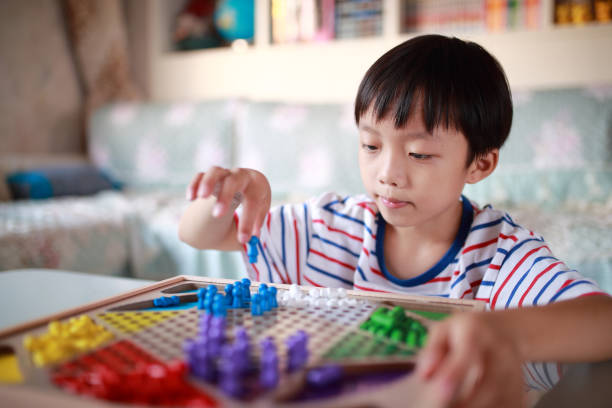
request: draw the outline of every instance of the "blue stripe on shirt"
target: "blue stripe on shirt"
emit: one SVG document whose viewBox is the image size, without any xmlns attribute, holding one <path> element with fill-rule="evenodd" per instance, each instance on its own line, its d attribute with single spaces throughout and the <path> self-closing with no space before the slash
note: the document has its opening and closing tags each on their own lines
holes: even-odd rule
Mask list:
<svg viewBox="0 0 612 408">
<path fill-rule="evenodd" d="M 357 265 L 357 270 L 359 273 L 361 277 L 364 281 L 367 281 L 366 277 L 363 271 L 359 265 Z"/>
<path fill-rule="evenodd" d="M 558 297 L 571 288 L 580 284 L 591 284 L 593 283 L 587 280 L 579 280 L 573 282 L 557 292 L 550 300 L 550 302 L 551 302 L 555 301 Z"/>
<path fill-rule="evenodd" d="M 534 300 L 533 305 L 537 305 L 539 299 L 543 294 L 544 292 L 548 287 L 557 277 L 561 275 L 575 270 L 563 270 L 565 271 L 560 271 L 558 272 L 543 286 Z"/>
<path fill-rule="evenodd" d="M 504 258 L 499 266 L 503 266 L 507 259 L 511 257 L 513 253 L 519 249 L 524 245 L 529 242 L 534 241 L 543 242 L 543 240 L 539 238 L 529 238 L 520 242 L 513 247 L 506 253 Z"/>
<path fill-rule="evenodd" d="M 282 260 L 284 268 L 286 269 L 286 258 L 285 237 L 285 232 L 284 211 L 284 206 L 280 206 L 281 227 L 281 232 L 282 252 Z"/>
<path fill-rule="evenodd" d="M 535 259 L 532 264 L 528 269 L 521 277 L 512 290 L 509 297 L 508 298 L 506 303 L 505 308 L 508 308 L 510 304 L 512 299 L 519 287 L 525 279 L 531 272 L 534 266 L 539 262 L 543 260 L 551 259 L 552 260 L 556 261 L 558 260 L 554 257 L 550 256 L 543 256 Z"/>
<path fill-rule="evenodd" d="M 262 255 L 264 259 L 266 266 L 268 270 L 269 276 L 269 282 L 273 283 L 274 282 L 272 274 L 272 270 L 269 263 L 262 245 L 261 246 L 261 242 L 258 242 L 259 251 Z"/>
<path fill-rule="evenodd" d="M 470 232 L 480 229 L 488 228 L 488 227 L 496 225 L 502 222 L 503 220 L 503 218 L 499 218 L 499 219 L 485 223 L 474 226 L 470 229 Z"/>
<path fill-rule="evenodd" d="M 340 277 L 329 272 L 323 270 L 314 266 L 309 263 L 305 264 L 313 270 L 329 277 L 340 281 L 350 286 L 353 286 L 353 282 Z"/>
<path fill-rule="evenodd" d="M 339 217 L 341 217 L 357 223 L 367 230 L 369 234 L 373 236 L 374 235 L 370 227 L 367 226 L 364 221 L 347 215 L 339 212 L 330 207 L 332 205 L 339 202 L 337 200 L 329 203 L 323 207 L 323 209 Z"/>
<path fill-rule="evenodd" d="M 304 222 L 305 228 L 306 246 L 307 252 L 306 250 L 306 255 L 307 257 L 310 251 L 310 240 L 308 226 L 309 222 L 308 217 L 308 211 L 306 203 L 303 204 L 304 212 Z"/>
<path fill-rule="evenodd" d="M 493 258 L 489 258 L 472 264 L 467 266 L 462 274 L 460 274 L 457 278 L 451 285 L 451 289 L 452 289 L 461 281 L 465 278 L 468 271 L 474 268 L 490 264 Z"/>
<path fill-rule="evenodd" d="M 360 255 L 357 253 L 353 252 L 349 249 L 343 246 L 342 245 L 322 237 L 317 234 L 313 234 L 312 238 L 318 239 L 323 242 L 338 248 L 352 255 L 358 259 Z"/>
</svg>

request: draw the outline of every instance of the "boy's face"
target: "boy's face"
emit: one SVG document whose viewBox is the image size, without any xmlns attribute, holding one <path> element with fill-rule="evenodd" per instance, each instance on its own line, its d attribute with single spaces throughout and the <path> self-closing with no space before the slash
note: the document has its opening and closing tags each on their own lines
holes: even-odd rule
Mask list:
<svg viewBox="0 0 612 408">
<path fill-rule="evenodd" d="M 387 117 L 377 122 L 370 108 L 359 120 L 359 161 L 361 177 L 367 192 L 376 202 L 379 210 L 387 223 L 395 227 L 423 227 L 442 228 L 446 222 L 454 222 L 460 208 L 459 199 L 465 183 L 470 182 L 473 163 L 466 167 L 466 159 L 468 155 L 468 143 L 463 134 L 457 130 L 440 127 L 434 129 L 433 134 L 428 133 L 420 114 L 413 114 L 404 127 L 400 129 L 395 128 L 392 117 Z M 415 111 L 420 112 L 417 106 Z"/>
</svg>

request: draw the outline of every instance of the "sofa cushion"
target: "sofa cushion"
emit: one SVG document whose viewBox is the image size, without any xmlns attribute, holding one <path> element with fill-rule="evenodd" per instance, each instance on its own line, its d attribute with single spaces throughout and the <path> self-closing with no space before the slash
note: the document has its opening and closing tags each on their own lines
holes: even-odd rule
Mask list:
<svg viewBox="0 0 612 408">
<path fill-rule="evenodd" d="M 354 122 L 352 104 L 289 104 L 266 102 L 252 102 L 244 105 L 237 118 L 236 134 L 237 146 L 237 165 L 261 170 L 269 179 L 275 200 L 298 199 L 318 194 L 322 191 L 335 191 L 341 193 L 360 193 L 363 189 L 360 178 L 357 159 L 358 143 L 358 133 Z"/>
<path fill-rule="evenodd" d="M 108 105 L 96 111 L 89 124 L 89 153 L 94 163 L 128 188 L 144 189 L 157 188 L 170 188 L 183 189 L 191 179 L 195 172 L 205 170 L 212 165 L 230 166 L 232 161 L 234 114 L 237 105 L 237 101 L 208 101 L 193 103 L 166 103 L 162 102 L 141 104 L 127 103 Z"/>
<path fill-rule="evenodd" d="M 119 185 L 94 166 L 86 164 L 74 164 L 72 165 L 45 167 L 15 172 L 8 175 L 6 180 L 13 199 L 43 199 L 62 196 L 69 196 L 91 195 L 104 190 L 118 189 Z"/>
<path fill-rule="evenodd" d="M 604 203 L 611 199 L 612 185 L 612 85 L 588 88 L 514 92 L 514 119 L 510 135 L 500 152 L 499 166 L 492 175 L 477 184 L 467 186 L 465 192 L 470 198 L 482 204 L 487 203 L 510 205 L 533 204 L 545 207 L 562 207 L 569 204 Z"/>
</svg>

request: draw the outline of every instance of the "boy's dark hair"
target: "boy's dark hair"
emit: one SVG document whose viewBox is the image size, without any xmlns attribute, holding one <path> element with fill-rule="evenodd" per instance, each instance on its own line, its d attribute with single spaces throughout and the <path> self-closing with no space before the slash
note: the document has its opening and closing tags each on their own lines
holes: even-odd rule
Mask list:
<svg viewBox="0 0 612 408">
<path fill-rule="evenodd" d="M 439 35 L 423 35 L 406 41 L 387 52 L 374 63 L 366 73 L 359 87 L 355 103 L 355 117 L 357 124 L 371 106 L 377 121 L 392 113 L 396 128 L 404 126 L 412 113 L 415 102 L 422 101 L 422 115 L 427 131 L 431 133 L 435 127 L 455 128 L 464 134 L 469 144 L 468 165 L 475 158 L 503 145 L 510 131 L 513 113 L 511 95 L 506 77 L 499 62 L 478 44 Z"/>
</svg>

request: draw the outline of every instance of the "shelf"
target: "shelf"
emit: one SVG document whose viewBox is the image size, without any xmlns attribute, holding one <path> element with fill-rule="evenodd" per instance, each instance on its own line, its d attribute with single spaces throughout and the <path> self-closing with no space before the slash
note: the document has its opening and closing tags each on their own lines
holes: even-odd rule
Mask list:
<svg viewBox="0 0 612 408">
<path fill-rule="evenodd" d="M 164 52 L 160 36 L 151 44 L 151 97 L 160 100 L 181 100 L 212 99 L 233 97 L 260 100 L 279 100 L 292 102 L 352 102 L 361 78 L 369 66 L 387 50 L 416 34 L 398 34 L 397 25 L 392 15 L 386 14 L 383 36 L 376 38 L 345 39 L 322 43 L 269 44 L 267 26 L 261 25 L 267 21 L 265 1 L 257 7 L 255 44 L 242 52 L 226 48 L 181 52 Z M 577 27 L 562 27 L 546 26 L 538 31 L 511 31 L 495 33 L 460 33 L 458 37 L 475 41 L 495 55 L 504 67 L 512 88 L 543 88 L 581 86 L 600 83 L 612 83 L 612 24 Z M 159 3 L 155 2 L 150 18 L 159 22 Z M 387 0 L 386 7 L 397 6 L 397 0 Z"/>
</svg>

